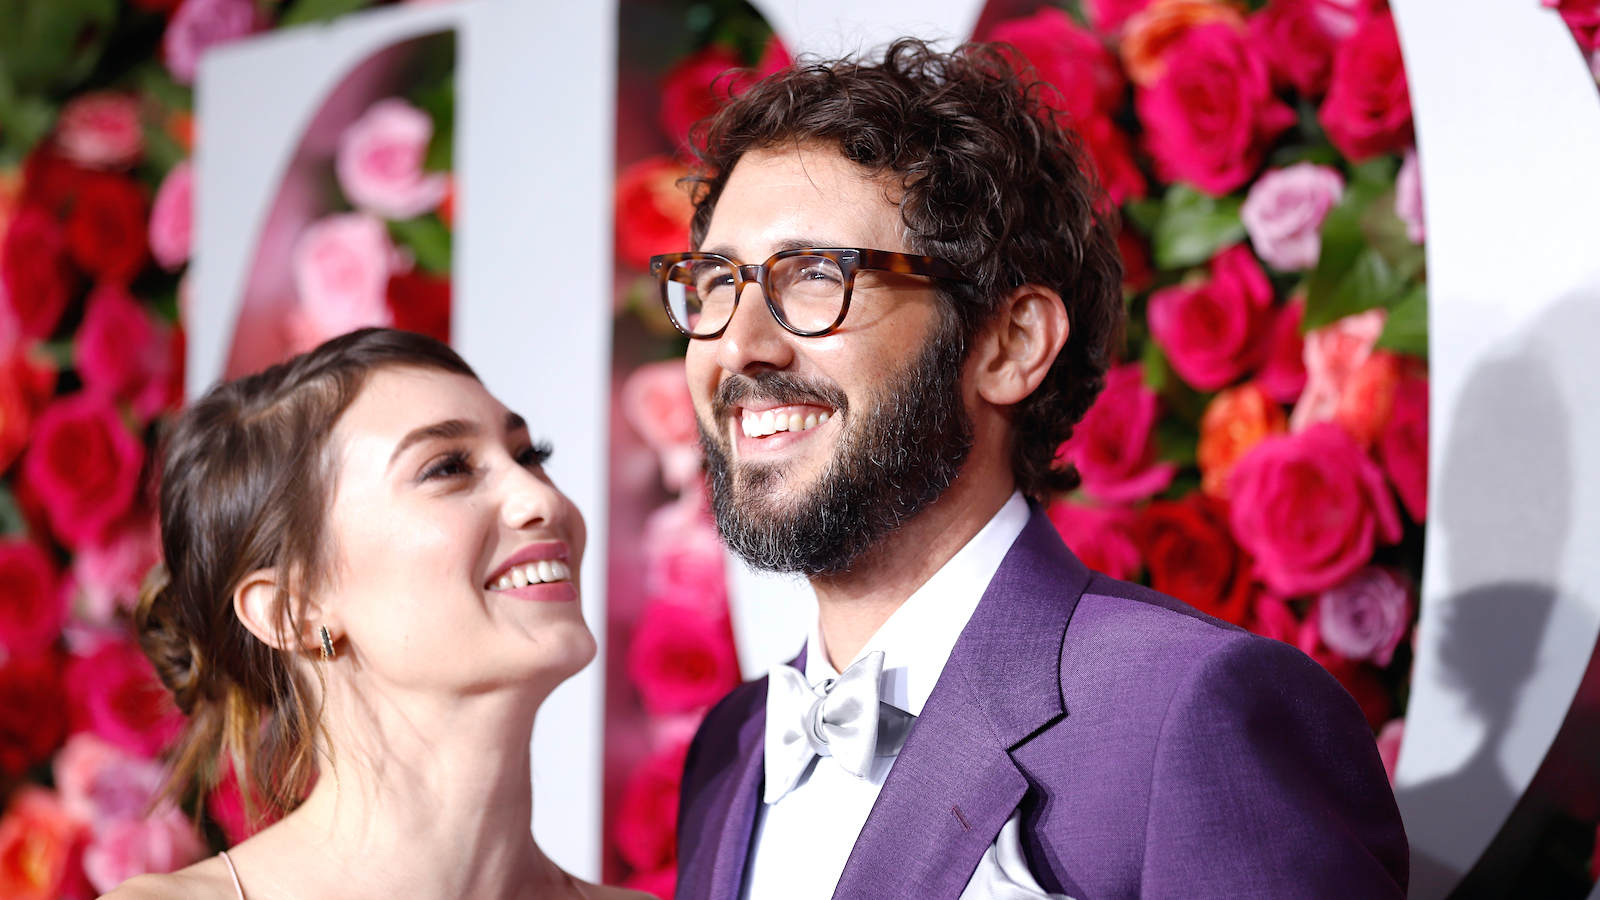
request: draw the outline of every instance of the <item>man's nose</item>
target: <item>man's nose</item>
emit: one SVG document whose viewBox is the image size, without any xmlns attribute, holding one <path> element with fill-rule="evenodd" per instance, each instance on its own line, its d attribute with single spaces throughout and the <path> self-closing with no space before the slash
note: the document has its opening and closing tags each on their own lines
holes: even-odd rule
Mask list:
<svg viewBox="0 0 1600 900">
<path fill-rule="evenodd" d="M 793 361 L 793 336 L 778 323 L 768 308 L 762 288 L 752 280 L 743 285 L 739 302 L 725 330 L 717 341 L 717 361 L 722 368 L 730 373 L 745 374 L 758 370 L 787 368 Z"/>
</svg>

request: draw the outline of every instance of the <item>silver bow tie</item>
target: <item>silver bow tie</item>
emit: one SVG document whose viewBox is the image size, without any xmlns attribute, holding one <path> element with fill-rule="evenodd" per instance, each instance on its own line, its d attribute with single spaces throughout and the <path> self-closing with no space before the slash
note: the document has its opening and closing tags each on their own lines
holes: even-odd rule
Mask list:
<svg viewBox="0 0 1600 900">
<path fill-rule="evenodd" d="M 885 654 L 876 650 L 849 666 L 839 678 L 827 680 L 813 689 L 802 672 L 788 665 L 777 665 L 769 675 L 765 745 L 765 803 L 775 803 L 793 789 L 815 756 L 832 756 L 849 774 L 865 779 L 875 756 L 896 756 L 907 737 L 915 716 L 879 700 L 879 688 Z"/>
</svg>

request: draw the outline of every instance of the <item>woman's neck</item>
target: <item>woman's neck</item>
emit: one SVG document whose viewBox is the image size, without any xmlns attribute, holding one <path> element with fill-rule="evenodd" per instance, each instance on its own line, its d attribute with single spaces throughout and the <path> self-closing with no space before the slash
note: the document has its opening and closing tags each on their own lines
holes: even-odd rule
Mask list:
<svg viewBox="0 0 1600 900">
<path fill-rule="evenodd" d="M 342 897 L 475 898 L 567 897 L 571 882 L 538 848 L 531 834 L 532 798 L 529 739 L 538 703 L 500 691 L 450 699 L 358 702 L 335 688 L 329 694 L 328 743 L 333 753 L 319 758 L 321 775 L 309 798 L 282 822 L 249 843 L 264 842 L 261 850 L 296 854 L 295 871 L 284 873 L 282 896 L 295 896 L 314 882 L 336 885 Z M 269 899 L 280 891 L 252 889 L 247 885 L 249 895 Z"/>
</svg>

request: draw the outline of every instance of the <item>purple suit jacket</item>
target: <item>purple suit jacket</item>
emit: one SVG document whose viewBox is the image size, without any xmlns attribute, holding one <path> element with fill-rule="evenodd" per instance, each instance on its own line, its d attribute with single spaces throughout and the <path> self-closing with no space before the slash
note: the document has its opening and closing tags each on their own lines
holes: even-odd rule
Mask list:
<svg viewBox="0 0 1600 900">
<path fill-rule="evenodd" d="M 1021 810 L 1024 851 L 1043 888 L 1081 899 L 1403 898 L 1408 875 L 1408 842 L 1371 733 L 1354 700 L 1325 670 L 1295 648 L 1227 625 L 1156 592 L 1088 571 L 1066 547 L 1045 515 L 1037 509 L 1006 557 L 960 638 L 862 829 L 834 897 L 955 900 L 1008 817 Z M 737 900 L 762 792 L 766 678 L 737 688 L 708 714 L 688 754 L 680 804 L 678 900 Z"/>
</svg>

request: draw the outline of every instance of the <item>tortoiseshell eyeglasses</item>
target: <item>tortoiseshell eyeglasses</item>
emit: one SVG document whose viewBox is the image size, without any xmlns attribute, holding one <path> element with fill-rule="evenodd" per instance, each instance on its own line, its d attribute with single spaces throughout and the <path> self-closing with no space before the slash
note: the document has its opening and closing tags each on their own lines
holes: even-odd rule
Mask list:
<svg viewBox="0 0 1600 900">
<path fill-rule="evenodd" d="M 780 251 L 760 265 L 747 265 L 718 254 L 693 252 L 658 255 L 650 259 L 651 272 L 657 277 L 664 306 L 673 324 L 688 337 L 699 339 L 719 338 L 731 320 L 744 288 L 752 282 L 760 286 L 771 314 L 787 331 L 802 337 L 824 336 L 839 327 L 848 312 L 855 276 L 861 269 L 936 277 L 959 282 L 967 281 L 950 262 L 936 258 L 882 250 L 805 248 Z"/>
</svg>

